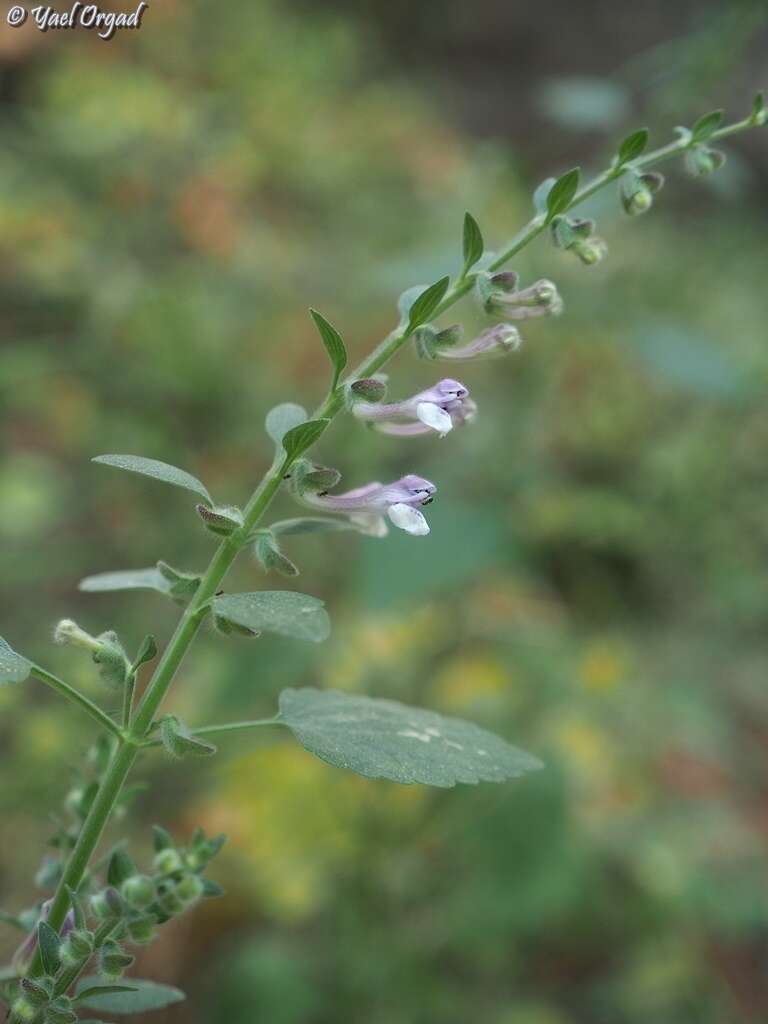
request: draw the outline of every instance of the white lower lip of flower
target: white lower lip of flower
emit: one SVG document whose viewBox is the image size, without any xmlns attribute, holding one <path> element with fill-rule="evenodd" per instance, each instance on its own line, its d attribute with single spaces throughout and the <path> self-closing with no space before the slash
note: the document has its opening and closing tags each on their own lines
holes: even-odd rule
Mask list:
<svg viewBox="0 0 768 1024">
<path fill-rule="evenodd" d="M 411 535 L 420 536 L 426 535 L 430 532 L 428 524 L 421 512 L 404 503 L 395 503 L 387 511 L 389 517 L 393 524 Z"/>
<path fill-rule="evenodd" d="M 450 415 L 438 406 L 432 403 L 426 402 L 419 402 L 416 408 L 416 414 L 419 420 L 443 437 L 452 430 L 453 424 Z"/>
</svg>

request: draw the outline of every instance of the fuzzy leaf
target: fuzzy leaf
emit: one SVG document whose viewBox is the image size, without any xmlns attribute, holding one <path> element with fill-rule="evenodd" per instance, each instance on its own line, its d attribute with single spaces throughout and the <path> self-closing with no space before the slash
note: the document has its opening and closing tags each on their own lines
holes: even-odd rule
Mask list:
<svg viewBox="0 0 768 1024">
<path fill-rule="evenodd" d="M 450 788 L 458 782 L 503 781 L 543 767 L 538 759 L 510 745 L 499 737 L 471 723 L 388 700 L 379 700 L 339 692 L 306 688 L 284 690 L 280 696 L 280 718 L 294 733 L 303 747 L 331 764 L 373 778 L 382 778 L 401 783 L 420 783 Z"/>
<path fill-rule="evenodd" d="M 318 440 L 330 421 L 326 418 L 316 420 L 309 420 L 289 430 L 282 438 L 282 444 L 288 458 L 295 459 L 314 444 Z"/>
<path fill-rule="evenodd" d="M 81 591 L 90 592 L 107 592 L 138 589 L 151 589 L 167 595 L 171 593 L 171 584 L 156 567 L 142 569 L 107 572 L 88 576 L 81 580 L 78 586 Z"/>
<path fill-rule="evenodd" d="M 317 642 L 325 640 L 330 632 L 330 622 L 322 601 L 314 597 L 290 591 L 262 592 L 225 595 L 214 598 L 213 605 L 214 614 L 241 627 L 257 632 L 263 631 L 303 640 Z"/>
<path fill-rule="evenodd" d="M 99 984 L 99 978 L 95 976 L 83 978 L 78 988 L 77 1000 L 89 1009 L 105 1013 L 132 1014 L 161 1009 L 186 999 L 185 994 L 175 987 L 150 981 L 130 978 L 130 986 L 104 986 Z"/>
<path fill-rule="evenodd" d="M 431 317 L 438 307 L 449 287 L 450 278 L 447 276 L 442 278 L 421 292 L 410 307 L 407 330 L 409 334 Z"/>
<path fill-rule="evenodd" d="M 546 202 L 547 220 L 550 221 L 556 216 L 567 211 L 577 192 L 579 183 L 580 172 L 579 168 L 574 168 L 557 179 L 548 193 Z"/>
<path fill-rule="evenodd" d="M 648 129 L 642 128 L 627 136 L 621 143 L 618 149 L 617 156 L 618 165 L 620 166 L 640 156 L 647 146 L 648 138 Z"/>
<path fill-rule="evenodd" d="M 265 422 L 266 432 L 279 448 L 282 444 L 284 435 L 290 430 L 307 420 L 307 411 L 299 405 L 294 403 L 284 403 L 273 408 L 267 415 Z"/>
<path fill-rule="evenodd" d="M 719 109 L 702 116 L 695 122 L 691 129 L 695 143 L 707 140 L 714 132 L 722 122 L 724 111 Z"/>
<path fill-rule="evenodd" d="M 334 370 L 331 387 L 331 392 L 336 389 L 340 376 L 347 364 L 347 353 L 342 338 L 336 329 L 316 310 L 310 308 L 310 314 L 317 328 L 330 359 Z"/>
<path fill-rule="evenodd" d="M 150 477 L 172 485 L 186 489 L 201 496 L 208 504 L 214 503 L 204 483 L 185 471 L 160 461 L 132 455 L 111 454 L 94 457 L 91 461 Z"/>
<path fill-rule="evenodd" d="M 119 847 L 114 850 L 109 861 L 107 873 L 107 880 L 110 885 L 118 889 L 126 879 L 136 874 L 136 867 L 130 857 L 124 849 Z"/>
<path fill-rule="evenodd" d="M 466 273 L 482 256 L 485 248 L 481 229 L 472 215 L 466 211 L 463 226 L 463 249 L 464 263 L 463 272 Z"/>
<path fill-rule="evenodd" d="M 175 716 L 170 714 L 163 717 L 160 724 L 160 735 L 163 746 L 168 754 L 175 759 L 182 759 L 188 756 L 211 756 L 217 752 L 217 748 L 213 745 L 192 735 L 187 727 Z"/>
<path fill-rule="evenodd" d="M 27 659 L 16 653 L 4 639 L 0 638 L 0 685 L 23 682 L 30 675 L 32 665 Z"/>
<path fill-rule="evenodd" d="M 149 634 L 144 637 L 133 664 L 134 669 L 154 659 L 158 653 L 158 649 L 155 637 Z"/>
<path fill-rule="evenodd" d="M 60 964 L 59 950 L 60 946 L 60 941 L 59 937 L 52 927 L 45 921 L 41 921 L 37 926 L 38 944 L 43 968 L 46 974 L 55 975 L 59 968 Z"/>
</svg>

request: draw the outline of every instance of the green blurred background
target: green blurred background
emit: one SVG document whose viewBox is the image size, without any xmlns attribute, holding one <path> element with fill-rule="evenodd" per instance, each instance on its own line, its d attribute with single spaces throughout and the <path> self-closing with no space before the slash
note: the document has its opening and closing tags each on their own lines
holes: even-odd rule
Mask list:
<svg viewBox="0 0 768 1024">
<path fill-rule="evenodd" d="M 416 471 L 440 485 L 429 539 L 297 538 L 288 553 L 302 566 L 299 588 L 328 600 L 335 634 L 322 648 L 203 635 L 181 674 L 172 707 L 189 722 L 269 714 L 284 685 L 332 686 L 419 703 L 490 726 L 546 759 L 547 771 L 512 785 L 433 791 L 347 777 L 272 734 L 231 738 L 214 762 L 180 768 L 147 757 L 127 825 L 139 854 L 156 819 L 183 835 L 199 822 L 232 838 L 214 870 L 229 892 L 167 928 L 138 971 L 188 989 L 191 1001 L 152 1018 L 182 1024 L 434 1024 L 715 1024 L 764 1021 L 768 1012 L 768 650 L 768 506 L 765 311 L 767 137 L 756 132 L 733 141 L 725 169 L 710 181 L 691 181 L 675 166 L 652 214 L 629 222 L 608 193 L 592 204 L 611 256 L 592 271 L 540 241 L 515 265 L 528 279 L 553 277 L 566 300 L 564 317 L 526 326 L 523 351 L 503 362 L 461 368 L 482 412 L 476 425 L 443 441 L 382 438 L 340 421 L 320 446 L 321 460 L 339 467 L 348 486 Z M 741 118 L 767 73 L 764 4 L 543 4 L 234 0 L 222 5 L 164 0 L 146 11 L 142 29 L 105 43 L 85 33 L 0 29 L 0 437 L 1 632 L 17 647 L 95 694 L 99 685 L 86 662 L 49 644 L 54 622 L 69 615 L 94 632 L 116 626 L 132 650 L 148 628 L 166 638 L 177 614 L 156 595 L 78 595 L 75 584 L 86 573 L 168 562 L 198 570 L 213 547 L 184 494 L 89 464 L 97 452 L 136 452 L 186 466 L 223 501 L 242 502 L 270 457 L 262 417 L 279 400 L 318 401 L 327 376 L 326 359 L 305 311 L 311 303 L 337 324 L 359 357 L 391 326 L 398 292 L 457 269 L 463 210 L 474 212 L 494 247 L 530 216 L 530 191 L 545 176 L 578 162 L 600 166 L 618 136 L 646 122 L 660 144 L 673 126 L 723 103 Z M 91 737 L 80 719 L 34 683 L 0 693 L 1 904 L 15 911 L 41 897 L 30 879 L 45 847 L 48 812 L 61 803 Z M 393 395 L 431 383 L 436 370 L 404 355 L 391 370 Z M 234 589 L 280 586 L 245 557 L 229 584 Z M 0 948 L 7 956 L 18 940 L 4 928 Z M 470 305 L 460 315 L 469 328 L 481 323 Z"/>
</svg>

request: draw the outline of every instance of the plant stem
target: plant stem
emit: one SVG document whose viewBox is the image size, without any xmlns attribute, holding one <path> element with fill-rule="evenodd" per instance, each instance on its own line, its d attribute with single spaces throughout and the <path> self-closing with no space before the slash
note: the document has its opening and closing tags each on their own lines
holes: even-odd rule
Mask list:
<svg viewBox="0 0 768 1024">
<path fill-rule="evenodd" d="M 53 994 L 54 998 L 66 994 L 70 988 L 78 979 L 92 959 L 93 953 L 79 964 L 62 971 L 56 982 Z M 96 931 L 93 938 L 93 952 L 97 953 L 118 925 L 118 921 L 113 920 L 103 922 Z"/>
<path fill-rule="evenodd" d="M 119 726 L 101 709 L 93 702 L 69 684 L 36 665 L 31 666 L 31 675 L 43 682 L 72 703 L 78 706 L 100 725 L 116 736 L 122 738 L 122 732 Z"/>
<path fill-rule="evenodd" d="M 265 726 L 283 724 L 279 716 L 273 716 L 272 718 L 253 720 L 246 720 L 206 726 L 192 730 L 192 735 L 196 736 L 210 734 L 223 733 Z"/>
<path fill-rule="evenodd" d="M 128 731 L 124 733 L 100 711 L 79 695 L 73 698 L 121 738 L 73 849 L 54 897 L 48 920 L 56 932 L 61 928 L 69 905 L 67 887 L 77 890 L 126 779 L 183 658 L 196 635 L 214 597 L 246 538 L 256 525 L 274 497 L 294 460 L 286 456 L 275 461 L 254 492 L 245 509 L 243 527 L 220 543 L 192 600 L 184 612 L 151 678 Z M 349 376 L 349 380 L 369 377 L 380 370 L 409 340 L 411 332 L 401 326 L 388 335 Z M 491 271 L 498 269 L 545 230 L 547 224 L 544 215 L 536 215 L 519 233 L 490 266 Z M 634 168 L 644 168 L 683 152 L 691 146 L 691 142 L 680 139 L 632 161 Z M 472 289 L 475 275 L 470 272 L 460 277 L 448 291 L 434 315 L 434 319 L 452 306 Z M 598 175 L 577 192 L 569 210 L 623 173 L 611 168 Z M 312 417 L 333 419 L 343 407 L 344 383 L 332 391 Z M 751 117 L 713 132 L 709 142 L 756 125 Z M 60 681 L 46 674 L 43 680 L 61 691 Z M 41 973 L 39 952 L 31 969 L 32 975 Z"/>
</svg>

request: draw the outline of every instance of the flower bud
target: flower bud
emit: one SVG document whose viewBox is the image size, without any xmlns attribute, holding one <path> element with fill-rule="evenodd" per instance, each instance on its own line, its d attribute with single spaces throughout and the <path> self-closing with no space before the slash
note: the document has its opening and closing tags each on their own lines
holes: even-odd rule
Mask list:
<svg viewBox="0 0 768 1024">
<path fill-rule="evenodd" d="M 584 265 L 590 266 L 595 265 L 603 260 L 607 254 L 608 250 L 607 243 L 601 238 L 594 236 L 584 241 L 579 241 L 572 246 L 573 250 Z"/>
<path fill-rule="evenodd" d="M 147 916 L 134 919 L 128 922 L 128 934 L 132 942 L 138 945 L 146 945 L 154 940 L 156 933 L 156 920 L 151 916 Z"/>
<path fill-rule="evenodd" d="M 44 1016 L 44 1024 L 75 1024 L 78 1020 L 78 1016 L 72 1007 L 72 1002 L 67 996 L 60 996 L 47 1007 Z"/>
<path fill-rule="evenodd" d="M 114 631 L 106 631 L 97 637 L 98 647 L 93 653 L 93 660 L 99 667 L 99 673 L 104 682 L 116 689 L 121 689 L 125 684 L 131 669 L 131 663 L 117 636 Z"/>
<path fill-rule="evenodd" d="M 93 936 L 91 932 L 81 929 L 76 929 L 69 934 L 60 947 L 60 957 L 63 964 L 70 967 L 76 966 L 89 957 L 93 951 Z"/>
<path fill-rule="evenodd" d="M 187 906 L 188 906 L 200 899 L 204 891 L 204 884 L 201 878 L 195 874 L 188 874 L 175 886 L 175 895 Z"/>
<path fill-rule="evenodd" d="M 184 862 L 179 851 L 171 847 L 167 847 L 160 850 L 156 853 L 153 861 L 153 865 L 155 869 L 159 874 L 164 875 L 172 874 L 184 868 Z"/>
<path fill-rule="evenodd" d="M 687 150 L 685 157 L 685 167 L 689 174 L 696 177 L 705 176 L 718 170 L 722 167 L 726 159 L 725 153 L 719 150 L 702 145 L 695 145 Z"/>
<path fill-rule="evenodd" d="M 31 1024 L 37 1018 L 38 1007 L 34 1006 L 25 996 L 20 996 L 11 1004 L 11 1015 L 14 1020 L 18 1020 L 22 1024 Z"/>
<path fill-rule="evenodd" d="M 92 895 L 90 899 L 91 910 L 98 919 L 104 921 L 121 917 L 124 911 L 124 904 L 119 894 L 115 888 L 110 886 L 105 889 Z"/>
<path fill-rule="evenodd" d="M 640 174 L 631 167 L 622 175 L 619 187 L 620 198 L 625 212 L 631 216 L 638 216 L 652 207 L 654 195 L 662 188 L 664 181 L 664 176 L 657 172 L 648 172 Z"/>
<path fill-rule="evenodd" d="M 119 979 L 127 968 L 131 966 L 135 958 L 130 954 L 126 953 L 118 943 L 110 939 L 105 942 L 100 951 L 99 958 L 100 973 L 106 977 L 114 980 Z"/>
<path fill-rule="evenodd" d="M 381 379 L 373 378 L 367 378 L 354 381 L 350 385 L 350 389 L 352 401 L 361 400 L 368 402 L 375 403 L 382 401 L 386 394 L 386 384 Z"/>
<path fill-rule="evenodd" d="M 137 874 L 126 879 L 121 886 L 121 894 L 127 903 L 134 907 L 144 907 L 153 902 L 155 895 L 155 889 L 152 881 L 147 875 Z"/>
<path fill-rule="evenodd" d="M 563 304 L 556 287 L 552 281 L 542 279 L 525 288 L 512 291 L 505 290 L 509 282 L 504 283 L 504 288 L 497 288 L 493 282 L 502 275 L 477 275 L 477 290 L 485 311 L 491 314 L 498 315 L 509 321 L 533 318 L 548 315 L 558 315 L 562 312 Z"/>
<path fill-rule="evenodd" d="M 172 883 L 161 894 L 158 902 L 163 913 L 170 917 L 180 914 L 186 909 L 187 905 L 183 899 L 176 894 L 176 888 Z"/>
<path fill-rule="evenodd" d="M 51 998 L 53 987 L 52 983 L 49 979 L 43 978 L 30 978 L 26 977 L 21 979 L 20 986 L 24 997 L 32 1007 L 37 1008 L 47 1005 Z"/>
<path fill-rule="evenodd" d="M 414 333 L 414 339 L 418 356 L 425 359 L 435 359 L 440 357 L 444 352 L 458 344 L 463 336 L 463 327 L 459 324 L 454 324 L 440 331 L 429 325 L 417 329 Z"/>
<path fill-rule="evenodd" d="M 55 628 L 54 633 L 54 642 L 58 644 L 70 644 L 83 647 L 93 652 L 98 649 L 98 640 L 80 628 L 77 623 L 70 619 L 62 619 Z"/>
</svg>

